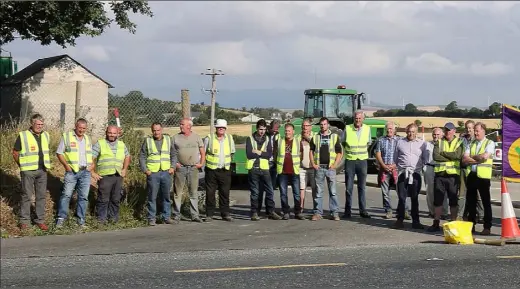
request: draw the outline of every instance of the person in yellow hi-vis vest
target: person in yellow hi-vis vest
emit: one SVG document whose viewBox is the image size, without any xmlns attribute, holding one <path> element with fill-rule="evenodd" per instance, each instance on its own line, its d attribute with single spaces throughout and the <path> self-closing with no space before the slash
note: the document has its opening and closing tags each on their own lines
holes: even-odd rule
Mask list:
<svg viewBox="0 0 520 289">
<path fill-rule="evenodd" d="M 458 192 L 460 184 L 460 165 L 464 152 L 463 141 L 455 135 L 456 131 L 456 127 L 453 123 L 449 122 L 444 125 L 444 137 L 434 144 L 433 159 L 436 163 L 434 169 L 435 174 L 434 181 L 434 201 L 435 213 L 433 225 L 428 228 L 428 232 L 434 232 L 441 231 L 440 220 L 443 209 L 443 205 L 445 194 L 448 197 L 451 217 L 452 220 L 456 220 L 458 209 Z"/>
<path fill-rule="evenodd" d="M 370 214 L 366 211 L 366 183 L 367 173 L 368 145 L 371 141 L 371 135 L 370 126 L 363 124 L 364 118 L 364 114 L 361 110 L 354 113 L 354 123 L 345 127 L 345 175 L 346 193 L 345 212 L 343 217 L 347 219 L 351 217 L 352 199 L 354 184 L 354 177 L 357 177 L 358 199 L 359 213 L 362 218 L 370 218 Z"/>
<path fill-rule="evenodd" d="M 288 182 L 290 181 L 292 185 L 292 191 L 294 203 L 294 213 L 296 218 L 300 220 L 305 220 L 302 211 L 300 196 L 300 170 L 301 160 L 300 139 L 294 137 L 294 125 L 291 123 L 286 123 L 284 127 L 285 129 L 285 137 L 280 139 L 278 143 L 277 155 L 276 159 L 277 165 L 277 174 L 279 179 L 281 203 L 283 215 L 282 220 L 290 220 L 290 208 L 288 200 Z"/>
<path fill-rule="evenodd" d="M 467 165 L 465 172 L 460 172 L 466 174 L 467 178 L 467 189 L 468 220 L 476 225 L 478 221 L 477 216 L 477 195 L 479 192 L 484 210 L 484 230 L 480 233 L 483 235 L 490 235 L 490 231 L 492 226 L 492 211 L 490 191 L 492 173 L 493 159 L 495 151 L 495 142 L 486 138 L 486 125 L 478 121 L 474 127 L 475 139 L 466 147 L 462 162 Z"/>
<path fill-rule="evenodd" d="M 130 163 L 130 156 L 127 148 L 123 141 L 118 139 L 119 132 L 119 128 L 113 125 L 109 125 L 106 130 L 106 135 L 105 139 L 99 139 L 94 145 L 92 149 L 93 161 L 92 174 L 94 178 L 98 183 L 98 192 L 96 206 L 96 210 L 98 221 L 103 224 L 109 221 L 117 224 L 119 217 L 119 207 L 122 194 L 122 188 L 123 178 L 126 176 L 128 167 Z"/>
<path fill-rule="evenodd" d="M 217 188 L 219 193 L 219 208 L 222 219 L 226 221 L 232 221 L 230 214 L 229 201 L 231 182 L 231 172 L 230 167 L 233 156 L 235 152 L 235 144 L 232 135 L 226 133 L 227 125 L 227 121 L 223 119 L 217 119 L 215 123 L 215 136 L 208 135 L 204 140 L 206 155 L 206 164 L 204 172 L 206 192 L 206 222 L 212 221 L 216 205 L 216 194 Z"/>
<path fill-rule="evenodd" d="M 145 138 L 141 147 L 139 158 L 141 171 L 146 174 L 147 180 L 148 199 L 147 204 L 147 213 L 148 225 L 152 226 L 156 225 L 157 206 L 156 202 L 158 195 L 162 200 L 162 206 L 161 215 L 162 221 L 166 224 L 178 223 L 171 220 L 171 196 L 170 192 L 172 185 L 175 168 L 177 161 L 175 148 L 171 137 L 163 134 L 163 129 L 162 124 L 158 122 L 154 122 L 151 126 L 152 136 Z"/>
<path fill-rule="evenodd" d="M 92 156 L 92 149 L 91 138 L 86 133 L 88 123 L 85 119 L 81 118 L 76 121 L 74 130 L 63 133 L 62 137 L 57 149 L 57 155 L 58 159 L 65 169 L 64 183 L 62 192 L 58 207 L 58 215 L 56 223 L 56 227 L 61 227 L 64 221 L 67 217 L 72 194 L 75 188 L 78 196 L 76 212 L 77 222 L 81 227 L 85 227 L 86 216 L 91 180 Z"/>
<path fill-rule="evenodd" d="M 280 220 L 281 218 L 275 211 L 274 195 L 271 176 L 269 170 L 269 160 L 272 156 L 272 146 L 269 145 L 269 139 L 266 134 L 267 126 L 265 119 L 260 119 L 256 124 L 256 131 L 246 139 L 246 155 L 247 159 L 246 168 L 248 171 L 248 180 L 250 189 L 251 213 L 251 221 L 260 221 L 259 215 L 261 208 L 258 203 L 263 201 L 260 198 L 260 190 L 265 190 L 266 206 L 266 213 L 269 219 Z"/>
<path fill-rule="evenodd" d="M 44 118 L 39 114 L 34 114 L 31 118 L 31 127 L 27 130 L 20 132 L 15 142 L 13 150 L 13 158 L 20 168 L 21 174 L 22 189 L 21 198 L 19 220 L 21 229 L 27 229 L 31 220 L 31 199 L 33 194 L 35 195 L 36 211 L 36 218 L 34 222 L 41 230 L 45 231 L 49 229 L 45 223 L 45 209 L 47 186 L 47 171 L 51 168 L 51 164 L 49 152 L 49 144 L 50 140 L 49 133 L 43 130 L 44 126 Z"/>
<path fill-rule="evenodd" d="M 317 221 L 322 218 L 323 210 L 323 196 L 325 189 L 325 182 L 327 183 L 329 194 L 329 210 L 330 218 L 336 221 L 340 221 L 338 209 L 338 199 L 336 185 L 337 181 L 336 174 L 336 170 L 341 161 L 343 153 L 339 137 L 336 133 L 332 133 L 329 127 L 329 119 L 323 116 L 320 120 L 320 132 L 315 135 L 311 141 L 309 154 L 311 166 L 315 169 L 315 174 L 316 190 L 313 194 L 313 212 L 312 221 Z"/>
</svg>

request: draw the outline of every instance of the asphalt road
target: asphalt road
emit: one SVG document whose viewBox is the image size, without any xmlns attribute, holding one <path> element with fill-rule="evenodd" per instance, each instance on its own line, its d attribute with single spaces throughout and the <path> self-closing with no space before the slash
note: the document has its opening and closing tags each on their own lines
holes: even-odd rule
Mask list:
<svg viewBox="0 0 520 289">
<path fill-rule="evenodd" d="M 518 246 L 501 248 L 470 246 L 462 247 L 439 244 L 415 244 L 411 245 L 388 245 L 312 248 L 263 249 L 174 253 L 137 253 L 103 256 L 79 256 L 2 260 L 2 287 L 19 288 L 207 288 L 314 288 L 318 287 L 373 288 L 519 288 L 517 273 L 520 259 L 506 259 L 501 257 L 518 253 Z"/>
<path fill-rule="evenodd" d="M 432 234 L 422 230 L 412 230 L 409 222 L 404 230 L 390 229 L 393 220 L 382 219 L 380 189 L 367 187 L 367 206 L 373 215 L 372 219 L 362 219 L 354 215 L 352 219 L 339 221 L 324 220 L 317 222 L 295 220 L 283 221 L 263 220 L 259 222 L 249 221 L 249 196 L 247 191 L 232 191 L 232 198 L 236 200 L 233 212 L 236 220 L 232 223 L 216 220 L 211 223 L 182 222 L 178 225 L 165 225 L 120 231 L 102 232 L 65 236 L 49 236 L 1 240 L 1 287 L 24 288 L 89 288 L 126 287 L 147 288 L 158 287 L 183 288 L 261 288 L 274 286 L 280 288 L 335 287 L 372 288 L 489 288 L 493 286 L 501 288 L 520 288 L 517 273 L 520 263 L 520 257 L 502 258 L 499 257 L 520 255 L 519 243 L 498 247 L 479 245 L 460 246 L 444 244 L 442 233 Z M 494 235 L 485 238 L 495 239 L 500 237 L 500 207 L 494 206 L 495 227 L 491 230 Z M 432 220 L 425 216 L 425 196 L 420 196 L 423 224 L 430 225 Z M 341 210 L 344 204 L 344 186 L 340 177 L 338 188 Z M 307 192 L 306 209 L 311 209 L 312 200 Z M 328 209 L 328 201 L 325 197 L 324 210 Z M 357 191 L 354 195 L 354 204 L 357 205 Z M 393 191 L 393 207 L 397 201 Z M 280 204 L 277 191 L 275 203 Z M 516 210 L 516 215 L 520 217 L 520 210 Z"/>
</svg>

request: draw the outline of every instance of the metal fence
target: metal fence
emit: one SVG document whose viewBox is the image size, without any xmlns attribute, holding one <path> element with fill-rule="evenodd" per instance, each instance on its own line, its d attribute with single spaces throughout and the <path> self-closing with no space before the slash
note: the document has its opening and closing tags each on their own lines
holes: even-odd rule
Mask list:
<svg viewBox="0 0 520 289">
<path fill-rule="evenodd" d="M 3 124 L 7 122 L 21 122 L 26 121 L 35 113 L 41 114 L 44 118 L 47 126 L 58 127 L 63 131 L 73 129 L 76 118 L 85 118 L 89 123 L 89 128 L 93 136 L 101 136 L 107 124 L 117 124 L 115 110 L 119 113 L 119 123 L 123 126 L 130 126 L 136 128 L 149 128 L 153 122 L 160 122 L 167 126 L 177 126 L 182 118 L 182 104 L 178 102 L 147 98 L 139 91 L 132 91 L 122 96 L 109 94 L 108 87 L 105 83 L 97 82 L 90 83 L 77 81 L 61 82 L 52 83 L 44 82 L 32 87 L 21 85 L 12 85 L 8 86 L 2 85 L 1 94 L 0 116 Z"/>
</svg>

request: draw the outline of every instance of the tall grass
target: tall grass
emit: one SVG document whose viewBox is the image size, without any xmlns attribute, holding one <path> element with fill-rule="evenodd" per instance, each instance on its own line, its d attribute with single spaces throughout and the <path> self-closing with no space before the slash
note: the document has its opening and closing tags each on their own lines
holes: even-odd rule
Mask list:
<svg viewBox="0 0 520 289">
<path fill-rule="evenodd" d="M 29 123 L 11 123 L 0 127 L 0 176 L 1 180 L 0 191 L 0 231 L 2 237 L 27 235 L 64 234 L 76 233 L 81 229 L 76 224 L 73 216 L 76 206 L 76 194 L 74 193 L 70 203 L 69 217 L 63 228 L 59 229 L 54 228 L 56 213 L 56 204 L 61 194 L 64 171 L 55 154 L 62 133 L 59 127 L 46 127 L 45 129 L 50 135 L 50 146 L 52 167 L 48 175 L 48 186 L 46 209 L 46 221 L 50 231 L 44 232 L 35 227 L 22 232 L 18 227 L 18 216 L 21 190 L 19 169 L 12 157 L 12 149 L 19 132 L 28 128 Z M 93 179 L 89 195 L 89 210 L 86 222 L 87 228 L 81 231 L 92 231 L 121 229 L 137 227 L 147 225 L 144 217 L 146 213 L 145 206 L 147 197 L 146 184 L 146 176 L 139 170 L 139 153 L 145 134 L 140 130 L 134 130 L 131 126 L 123 127 L 124 133 L 121 139 L 125 142 L 131 156 L 131 162 L 123 187 L 125 194 L 120 206 L 120 218 L 117 224 L 102 225 L 96 221 L 94 211 L 97 194 L 97 184 Z M 199 205 L 203 211 L 204 194 L 201 194 Z M 189 199 L 185 190 L 183 200 L 185 204 Z"/>
</svg>

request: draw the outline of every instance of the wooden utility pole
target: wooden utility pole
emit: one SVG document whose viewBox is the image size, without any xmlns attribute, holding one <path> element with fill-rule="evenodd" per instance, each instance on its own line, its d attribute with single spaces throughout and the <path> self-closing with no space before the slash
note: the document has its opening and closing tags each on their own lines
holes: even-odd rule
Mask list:
<svg viewBox="0 0 520 289">
<path fill-rule="evenodd" d="M 183 118 L 190 118 L 191 116 L 191 106 L 189 94 L 189 90 L 187 89 L 182 89 L 181 92 L 182 111 Z"/>
<path fill-rule="evenodd" d="M 81 117 L 81 107 L 82 89 L 82 82 L 80 81 L 76 81 L 76 91 L 75 110 L 75 118 L 74 122 Z"/>
<path fill-rule="evenodd" d="M 214 69 L 208 68 L 205 73 L 201 73 L 201 75 L 210 75 L 212 80 L 212 84 L 210 92 L 211 92 L 211 108 L 210 129 L 210 135 L 214 134 L 215 112 L 216 95 L 217 91 L 216 86 L 216 76 L 219 75 L 224 75 L 224 74 L 221 69 Z M 207 91 L 209 90 L 204 90 Z"/>
</svg>

